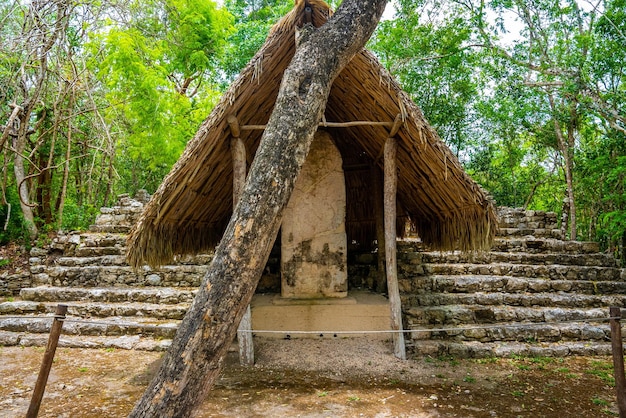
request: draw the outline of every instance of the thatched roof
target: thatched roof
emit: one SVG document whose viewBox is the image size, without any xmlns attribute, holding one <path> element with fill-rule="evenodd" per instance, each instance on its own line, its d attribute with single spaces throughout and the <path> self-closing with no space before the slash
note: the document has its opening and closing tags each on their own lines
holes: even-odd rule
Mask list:
<svg viewBox="0 0 626 418">
<path fill-rule="evenodd" d="M 232 164 L 230 146 L 231 133 L 227 120 L 228 115 L 236 115 L 240 125 L 265 125 L 272 111 L 283 73 L 293 57 L 295 48 L 294 28 L 301 25 L 304 18 L 304 0 L 296 0 L 296 6 L 274 26 L 265 43 L 232 85 L 189 143 L 185 151 L 152 198 L 128 239 L 129 247 L 128 260 L 133 266 L 162 264 L 171 260 L 175 254 L 195 253 L 213 248 L 219 240 L 232 213 Z M 421 239 L 435 249 L 456 249 L 467 250 L 484 249 L 491 245 L 497 224 L 494 208 L 485 192 L 465 173 L 454 155 L 428 124 L 420 110 L 370 52 L 363 50 L 347 65 L 334 82 L 326 107 L 325 122 L 371 121 L 393 122 L 399 114 L 404 121 L 396 135 L 398 142 L 398 217 L 400 221 L 410 219 Z M 389 126 L 326 127 L 342 153 L 346 175 L 347 200 L 347 232 L 349 241 L 370 242 L 375 239 L 375 222 L 372 195 L 376 170 L 382 170 L 382 147 L 389 133 Z M 318 28 L 326 21 L 332 10 L 321 0 L 307 0 L 311 7 L 313 24 Z M 262 137 L 262 130 L 243 130 L 241 136 L 247 147 L 249 165 Z"/>
</svg>

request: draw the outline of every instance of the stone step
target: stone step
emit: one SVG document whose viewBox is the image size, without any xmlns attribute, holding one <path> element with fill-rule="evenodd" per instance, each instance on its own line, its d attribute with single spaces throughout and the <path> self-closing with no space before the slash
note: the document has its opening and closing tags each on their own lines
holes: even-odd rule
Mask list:
<svg viewBox="0 0 626 418">
<path fill-rule="evenodd" d="M 457 358 L 482 358 L 522 356 L 527 357 L 549 357 L 582 356 L 610 356 L 612 352 L 610 342 L 598 341 L 587 342 L 575 341 L 567 341 L 532 343 L 511 341 L 507 342 L 491 342 L 463 341 L 459 342 L 440 340 L 420 340 L 406 343 L 408 348 L 415 356 L 445 357 L 450 356 Z"/>
<path fill-rule="evenodd" d="M 172 320 L 161 320 L 137 316 L 125 317 L 105 317 L 95 320 L 68 316 L 63 325 L 63 334 L 68 335 L 111 336 L 133 335 L 150 336 L 154 338 L 162 338 L 173 339 L 180 321 Z M 0 317 L 0 331 L 25 332 L 33 334 L 42 333 L 49 333 L 52 320 L 51 315 L 29 315 L 28 317 L 12 316 Z"/>
<path fill-rule="evenodd" d="M 92 265 L 101 266 L 126 266 L 126 262 L 125 255 L 102 255 L 98 256 L 90 256 L 60 257 L 54 260 L 57 266 L 73 267 L 76 266 L 94 266 Z"/>
<path fill-rule="evenodd" d="M 89 225 L 89 231 L 96 233 L 121 233 L 126 234 L 130 232 L 131 226 L 125 225 L 109 225 L 104 224 L 104 225 Z"/>
<path fill-rule="evenodd" d="M 506 293 L 502 292 L 494 293 L 474 292 L 476 293 L 427 293 L 406 297 L 408 306 L 435 307 L 445 305 L 474 305 L 478 310 L 491 306 L 526 307 L 567 308 L 597 308 L 604 309 L 608 315 L 608 306 L 626 306 L 626 295 L 602 295 L 570 294 L 561 292 L 543 293 Z"/>
<path fill-rule="evenodd" d="M 490 324 L 480 327 L 473 325 L 455 325 L 454 327 L 438 325 L 409 325 L 408 329 L 413 329 L 412 339 L 420 341 L 424 340 L 452 342 L 466 342 L 471 341 L 485 343 L 508 342 L 547 343 L 573 341 L 590 343 L 595 342 L 610 342 L 610 328 L 608 323 L 571 322 L 562 324 L 540 324 L 526 323 Z"/>
<path fill-rule="evenodd" d="M 58 346 L 69 348 L 123 349 L 150 351 L 166 351 L 171 344 L 172 339 L 160 338 L 157 339 L 138 335 L 125 335 L 116 337 L 104 336 L 66 335 L 62 333 L 59 339 Z M 48 339 L 48 334 L 38 334 L 23 332 L 0 331 L 0 346 L 33 346 L 46 347 Z"/>
<path fill-rule="evenodd" d="M 121 233 L 88 233 L 81 233 L 79 236 L 80 239 L 79 244 L 86 247 L 126 247 L 126 242 L 127 234 Z"/>
<path fill-rule="evenodd" d="M 596 254 L 600 251 L 598 243 L 585 241 L 564 241 L 559 239 L 535 237 L 510 237 L 506 238 L 496 236 L 492 247 L 492 251 L 513 253 L 519 252 L 532 254 L 545 253 L 570 254 Z M 399 256 L 406 254 L 426 252 L 431 252 L 418 240 L 405 239 L 397 243 Z"/>
<path fill-rule="evenodd" d="M 504 226 L 510 226 L 524 224 L 525 226 L 540 227 L 550 226 L 552 228 L 556 228 L 558 220 L 557 214 L 554 212 L 549 212 L 537 210 L 527 210 L 520 208 L 498 207 L 498 217 L 499 225 Z"/>
<path fill-rule="evenodd" d="M 93 248 L 95 253 L 97 248 L 107 248 L 107 250 L 100 250 L 101 255 L 106 255 L 122 253 L 126 243 L 126 234 L 116 233 L 87 233 L 72 232 L 68 234 L 61 234 L 55 237 L 46 249 L 34 247 L 31 251 L 31 256 L 45 257 L 51 252 L 68 256 L 76 255 L 76 250 L 83 251 L 84 248 Z"/>
<path fill-rule="evenodd" d="M 136 302 L 123 302 L 119 303 L 105 302 L 64 302 L 68 307 L 68 315 L 85 318 L 138 316 L 159 319 L 165 319 L 182 320 L 191 303 L 165 304 L 144 303 Z M 16 301 L 12 302 L 4 302 L 0 303 L 0 315 L 13 315 L 54 313 L 58 303 L 54 302 Z"/>
<path fill-rule="evenodd" d="M 427 264 L 420 266 L 425 274 L 454 275 L 497 275 L 558 280 L 578 280 L 601 281 L 622 281 L 626 279 L 626 271 L 620 268 L 612 267 L 578 266 L 550 265 L 527 265 L 503 263 L 483 264 L 457 263 Z"/>
<path fill-rule="evenodd" d="M 128 287 L 98 288 L 72 287 L 43 287 L 25 288 L 20 291 L 20 297 L 25 301 L 48 302 L 89 301 L 94 302 L 130 302 L 160 304 L 172 304 L 191 303 L 197 291 L 195 288 L 142 287 L 144 288 Z"/>
<path fill-rule="evenodd" d="M 422 261 L 425 263 L 467 263 L 484 264 L 501 263 L 522 264 L 545 265 L 569 265 L 586 266 L 609 267 L 617 267 L 617 263 L 614 257 L 610 254 L 597 253 L 591 254 L 569 254 L 547 253 L 515 253 L 491 251 L 493 252 L 477 253 L 445 252 L 426 252 L 422 253 Z"/>
<path fill-rule="evenodd" d="M 600 281 L 578 280 L 553 280 L 519 277 L 488 275 L 430 275 L 428 276 L 419 276 L 408 279 L 400 279 L 399 283 L 403 292 L 411 295 L 415 294 L 443 292 L 453 293 L 488 292 L 528 293 L 547 292 L 568 292 L 593 295 L 618 294 L 626 294 L 626 281 Z"/>
<path fill-rule="evenodd" d="M 599 244 L 595 242 L 575 241 L 565 241 L 558 239 L 534 238 L 506 238 L 496 237 L 492 250 L 506 252 L 515 252 L 538 253 L 546 252 L 557 253 L 591 254 L 599 252 Z"/>
<path fill-rule="evenodd" d="M 96 247 L 84 246 L 80 246 L 75 248 L 72 255 L 75 257 L 88 257 L 111 256 L 118 256 L 125 257 L 126 250 L 125 247 L 114 247 L 100 246 Z"/>
<path fill-rule="evenodd" d="M 157 270 L 145 268 L 139 271 L 135 271 L 129 266 L 110 265 L 100 266 L 96 265 L 78 266 L 52 266 L 39 273 L 34 273 L 33 282 L 37 284 L 46 284 L 55 286 L 102 287 L 119 286 L 123 285 L 132 286 L 161 286 L 186 287 L 199 286 L 201 280 L 208 269 L 207 265 L 184 265 L 163 266 Z"/>
<path fill-rule="evenodd" d="M 521 228 L 517 227 L 515 228 L 499 228 L 496 234 L 501 237 L 538 237 L 549 238 L 562 239 L 562 231 L 559 229 L 535 228 Z"/>
<path fill-rule="evenodd" d="M 106 254 L 88 255 L 68 257 L 59 257 L 54 260 L 55 265 L 67 267 L 98 266 L 119 266 L 128 267 L 126 260 L 126 256 L 123 250 L 121 254 Z M 180 257 L 180 264 L 187 265 L 198 265 L 203 267 L 211 262 L 212 256 L 207 254 L 205 255 L 198 255 L 191 257 Z M 110 247 L 105 247 L 101 248 L 91 248 L 97 250 L 107 250 L 112 248 Z M 166 270 L 169 266 L 165 266 Z"/>
<path fill-rule="evenodd" d="M 478 324 L 485 325 L 491 325 L 496 324 L 504 329 L 511 323 L 526 323 L 522 326 L 535 326 L 527 323 L 538 323 L 546 322 L 555 323 L 555 325 L 539 325 L 551 327 L 571 326 L 569 322 L 576 321 L 600 320 L 609 318 L 608 308 L 586 308 L 534 307 L 498 305 L 491 306 L 485 305 L 481 306 L 471 305 L 441 305 L 435 306 L 411 307 L 405 311 L 409 326 L 413 328 L 421 326 L 454 326 L 464 327 Z M 506 331 L 515 334 L 522 328 L 517 326 Z M 606 321 L 606 326 L 608 331 L 608 321 Z M 594 323 L 594 327 L 601 326 Z"/>
</svg>

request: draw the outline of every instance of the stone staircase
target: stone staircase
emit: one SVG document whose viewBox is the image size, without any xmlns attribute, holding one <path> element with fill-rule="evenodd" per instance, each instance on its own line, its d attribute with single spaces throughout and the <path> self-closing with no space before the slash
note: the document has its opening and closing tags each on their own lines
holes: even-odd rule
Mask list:
<svg viewBox="0 0 626 418">
<path fill-rule="evenodd" d="M 59 345 L 67 347 L 112 348 L 150 350 L 164 350 L 169 346 L 179 324 L 194 297 L 197 287 L 207 268 L 211 254 L 181 258 L 178 263 L 155 270 L 146 267 L 136 272 L 124 262 L 126 235 L 136 220 L 149 196 L 140 196 L 134 199 L 121 194 L 117 206 L 103 209 L 88 232 L 74 232 L 56 237 L 46 248 L 32 248 L 30 261 L 30 281 L 25 288 L 23 279 L 19 294 L 7 297 L 0 305 L 0 345 L 42 346 L 46 344 L 53 314 L 58 303 L 69 305 Z"/>
<path fill-rule="evenodd" d="M 556 228 L 556 214 L 504 208 L 500 210 L 500 231 L 492 252 L 477 254 L 445 253 L 424 251 L 417 243 L 406 242 L 400 245 L 399 262 L 401 292 L 407 328 L 414 330 L 409 341 L 417 355 L 449 355 L 467 357 L 526 355 L 559 356 L 568 355 L 606 355 L 611 353 L 609 325 L 607 320 L 609 306 L 626 306 L 626 275 L 611 255 L 599 253 L 597 243 L 562 241 L 560 230 Z"/>
<path fill-rule="evenodd" d="M 408 345 L 415 355 L 478 357 L 521 355 L 605 355 L 610 353 L 609 322 L 597 320 L 608 317 L 608 306 L 626 306 L 626 274 L 609 254 L 600 254 L 597 243 L 564 241 L 556 223 L 556 214 L 515 209 L 500 209 L 500 233 L 491 252 L 470 254 L 429 251 L 413 240 L 399 242 L 398 267 L 405 328 L 417 331 L 408 335 Z M 34 248 L 31 252 L 29 276 L 18 276 L 19 286 L 9 280 L 7 288 L 14 292 L 0 301 L 0 345 L 46 345 L 53 311 L 59 302 L 69 306 L 60 346 L 156 350 L 167 349 L 207 267 L 211 254 L 180 258 L 177 263 L 155 270 L 147 267 L 135 272 L 124 261 L 126 233 L 141 212 L 146 197 L 136 200 L 122 195 L 114 208 L 104 208 L 88 232 L 75 232 L 58 236 L 44 249 Z M 352 283 L 366 283 L 376 262 L 370 253 L 365 266 L 354 266 Z M 280 282 L 275 273 L 264 278 L 268 289 Z"/>
</svg>

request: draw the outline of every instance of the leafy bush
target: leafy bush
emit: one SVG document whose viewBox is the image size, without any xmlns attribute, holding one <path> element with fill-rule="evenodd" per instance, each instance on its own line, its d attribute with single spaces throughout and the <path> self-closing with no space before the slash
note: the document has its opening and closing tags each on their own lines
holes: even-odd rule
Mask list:
<svg viewBox="0 0 626 418">
<path fill-rule="evenodd" d="M 5 245 L 12 241 L 20 241 L 27 242 L 28 232 L 20 209 L 19 198 L 15 189 L 10 187 L 5 194 L 9 205 L 0 205 L 0 245 Z"/>
<path fill-rule="evenodd" d="M 98 214 L 98 209 L 92 205 L 78 205 L 69 199 L 65 204 L 63 214 L 62 226 L 61 229 L 65 231 L 76 230 L 87 230 L 91 224 L 93 224 L 97 214 Z"/>
</svg>

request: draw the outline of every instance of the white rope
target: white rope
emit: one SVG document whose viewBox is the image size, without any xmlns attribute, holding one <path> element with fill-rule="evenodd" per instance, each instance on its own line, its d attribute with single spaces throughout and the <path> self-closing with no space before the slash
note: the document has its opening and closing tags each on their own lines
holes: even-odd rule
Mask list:
<svg viewBox="0 0 626 418">
<path fill-rule="evenodd" d="M 357 334 L 378 334 L 401 333 L 439 332 L 462 331 L 488 329 L 501 329 L 525 327 L 531 327 L 569 323 L 586 322 L 604 322 L 613 319 L 622 319 L 613 317 L 604 317 L 602 318 L 590 318 L 556 321 L 534 322 L 530 322 L 511 324 L 500 324 L 480 325 L 461 327 L 424 328 L 414 329 L 392 330 L 360 330 L 344 331 L 322 330 L 314 331 L 292 330 L 242 330 L 241 333 L 300 335 L 318 334 L 322 336 L 328 334 L 334 335 Z M 68 318 L 57 318 L 58 320 L 69 323 L 74 323 L 96 325 L 102 325 L 124 327 L 140 327 L 146 329 L 177 329 L 179 324 L 170 324 L 156 325 L 136 323 L 93 320 L 89 320 Z M 53 317 L 21 316 L 1 316 L 0 321 L 7 319 L 32 319 L 40 321 L 55 319 Z"/>
</svg>

